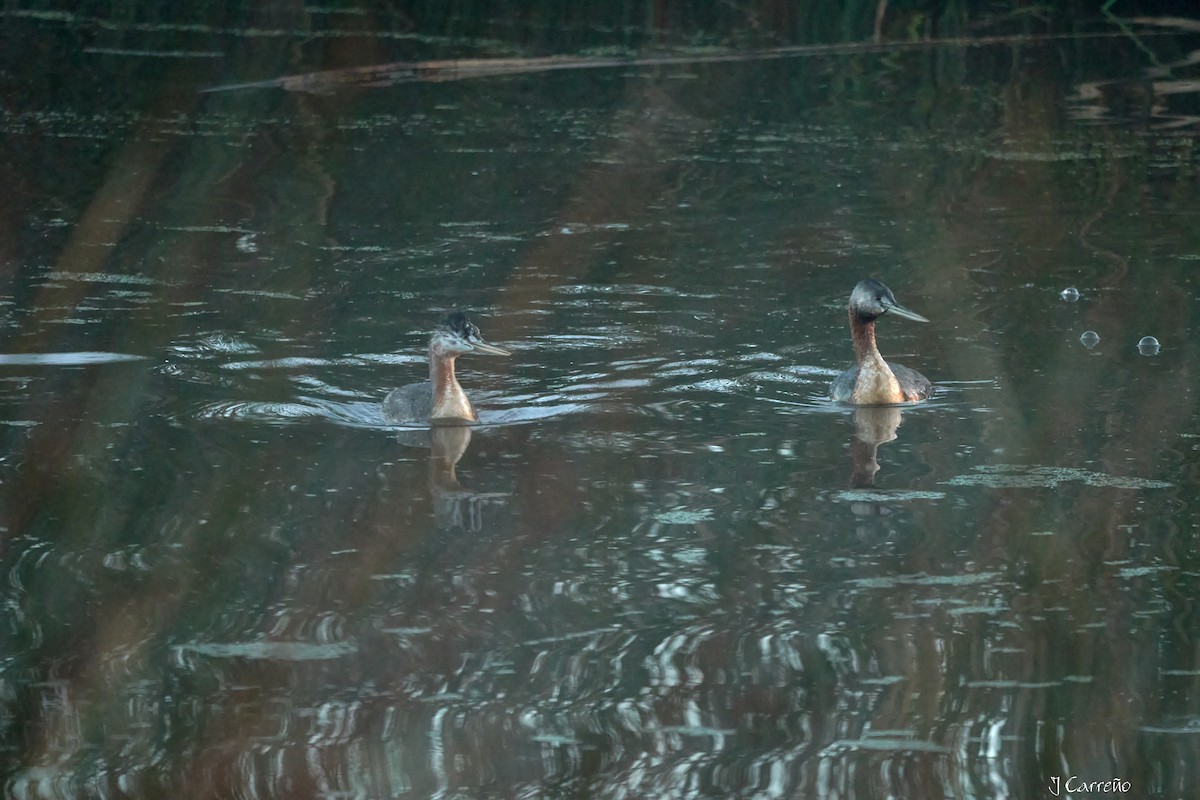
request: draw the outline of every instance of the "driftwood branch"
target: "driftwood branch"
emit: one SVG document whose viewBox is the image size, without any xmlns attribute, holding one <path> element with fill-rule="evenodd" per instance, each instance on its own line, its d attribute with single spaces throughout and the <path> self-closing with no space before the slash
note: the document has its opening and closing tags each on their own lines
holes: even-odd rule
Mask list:
<svg viewBox="0 0 1200 800">
<path fill-rule="evenodd" d="M 372 66 L 313 72 L 256 81 L 222 85 L 203 90 L 213 92 L 274 88 L 297 92 L 329 93 L 341 88 L 390 86 L 394 84 L 457 81 L 487 77 L 571 70 L 636 68 L 776 60 L 816 56 L 898 51 L 944 47 L 970 47 L 1000 44 L 1038 43 L 1055 40 L 1074 39 L 1117 38 L 1127 35 L 1120 30 L 1086 33 L 998 36 L 883 42 L 874 41 L 854 43 L 792 46 L 736 52 L 636 57 L 584 57 L 558 56 L 531 58 L 467 59 L 400 62 Z M 1149 19 L 1138 19 L 1141 24 L 1153 24 Z"/>
</svg>

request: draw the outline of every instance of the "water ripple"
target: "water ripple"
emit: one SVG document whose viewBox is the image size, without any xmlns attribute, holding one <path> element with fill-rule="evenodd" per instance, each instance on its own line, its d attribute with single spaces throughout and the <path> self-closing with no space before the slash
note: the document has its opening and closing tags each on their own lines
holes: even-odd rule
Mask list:
<svg viewBox="0 0 1200 800">
<path fill-rule="evenodd" d="M 301 398 L 300 402 L 287 402 L 228 400 L 209 403 L 199 408 L 195 413 L 196 419 L 249 421 L 277 425 L 294 424 L 298 422 L 320 420 L 347 427 L 392 430 L 428 430 L 428 425 L 399 425 L 385 418 L 380 403 L 375 400 L 336 401 L 314 398 Z M 527 405 L 511 409 L 482 408 L 478 410 L 480 422 L 472 427 L 487 427 L 529 423 L 570 414 L 582 413 L 592 408 L 588 403 L 569 402 Z"/>
<path fill-rule="evenodd" d="M 0 354 L 0 365 L 29 365 L 74 366 L 93 364 L 137 361 L 146 360 L 145 356 L 131 354 L 96 351 L 82 351 L 78 352 Z"/>
<path fill-rule="evenodd" d="M 981 465 L 973 468 L 974 474 L 958 475 L 942 483 L 955 486 L 980 486 L 994 488 L 1056 488 L 1060 483 L 1078 481 L 1089 486 L 1128 489 L 1171 488 L 1171 483 L 1146 478 L 1114 476 L 1076 468 L 1012 465 L 1001 464 L 997 465 Z"/>
<path fill-rule="evenodd" d="M 304 661 L 336 659 L 357 652 L 357 645 L 351 642 L 312 643 L 308 642 L 255 641 L 249 642 L 214 643 L 190 643 L 176 647 L 177 657 L 181 660 L 189 653 L 216 658 L 238 658 L 259 660 Z"/>
</svg>

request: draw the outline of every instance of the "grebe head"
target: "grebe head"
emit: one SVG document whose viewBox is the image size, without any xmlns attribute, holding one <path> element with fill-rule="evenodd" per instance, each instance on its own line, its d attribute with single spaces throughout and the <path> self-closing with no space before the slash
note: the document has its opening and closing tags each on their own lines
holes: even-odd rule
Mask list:
<svg viewBox="0 0 1200 800">
<path fill-rule="evenodd" d="M 461 312 L 453 312 L 443 319 L 432 335 L 430 345 L 431 351 L 442 354 L 455 356 L 467 353 L 477 353 L 501 356 L 511 356 L 510 351 L 487 343 L 482 339 L 479 329 Z"/>
<path fill-rule="evenodd" d="M 882 283 L 873 279 L 867 279 L 858 283 L 850 296 L 849 309 L 857 318 L 865 322 L 873 320 L 885 314 L 891 314 L 918 322 L 929 322 L 929 320 L 899 304 L 890 290 Z"/>
</svg>

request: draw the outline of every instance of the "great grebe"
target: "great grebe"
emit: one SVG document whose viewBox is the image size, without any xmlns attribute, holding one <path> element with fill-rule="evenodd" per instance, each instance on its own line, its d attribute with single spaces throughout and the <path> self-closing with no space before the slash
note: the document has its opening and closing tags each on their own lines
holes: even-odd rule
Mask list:
<svg viewBox="0 0 1200 800">
<path fill-rule="evenodd" d="M 383 413 L 388 422 L 403 423 L 456 422 L 478 422 L 478 416 L 455 376 L 455 359 L 466 352 L 502 356 L 512 355 L 507 350 L 484 342 L 477 327 L 461 312 L 454 312 L 447 316 L 434 331 L 430 339 L 429 354 L 430 380 L 392 390 L 383 400 Z"/>
<path fill-rule="evenodd" d="M 886 313 L 920 322 L 929 322 L 926 318 L 900 305 L 886 286 L 872 278 L 859 282 L 850 296 L 848 311 L 857 365 L 838 376 L 831 385 L 830 396 L 835 401 L 861 405 L 884 405 L 919 402 L 929 397 L 933 387 L 927 378 L 914 370 L 895 364 L 889 365 L 880 354 L 875 340 L 875 320 Z"/>
</svg>

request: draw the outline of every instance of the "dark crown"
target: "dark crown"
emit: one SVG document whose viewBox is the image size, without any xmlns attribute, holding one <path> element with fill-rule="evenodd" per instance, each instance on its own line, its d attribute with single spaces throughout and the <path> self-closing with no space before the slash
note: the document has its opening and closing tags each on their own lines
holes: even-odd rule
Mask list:
<svg viewBox="0 0 1200 800">
<path fill-rule="evenodd" d="M 469 319 L 462 311 L 456 311 L 446 316 L 441 323 L 439 327 L 449 332 L 457 335 L 466 339 L 476 338 L 480 338 L 480 333 L 478 328 Z"/>
</svg>

